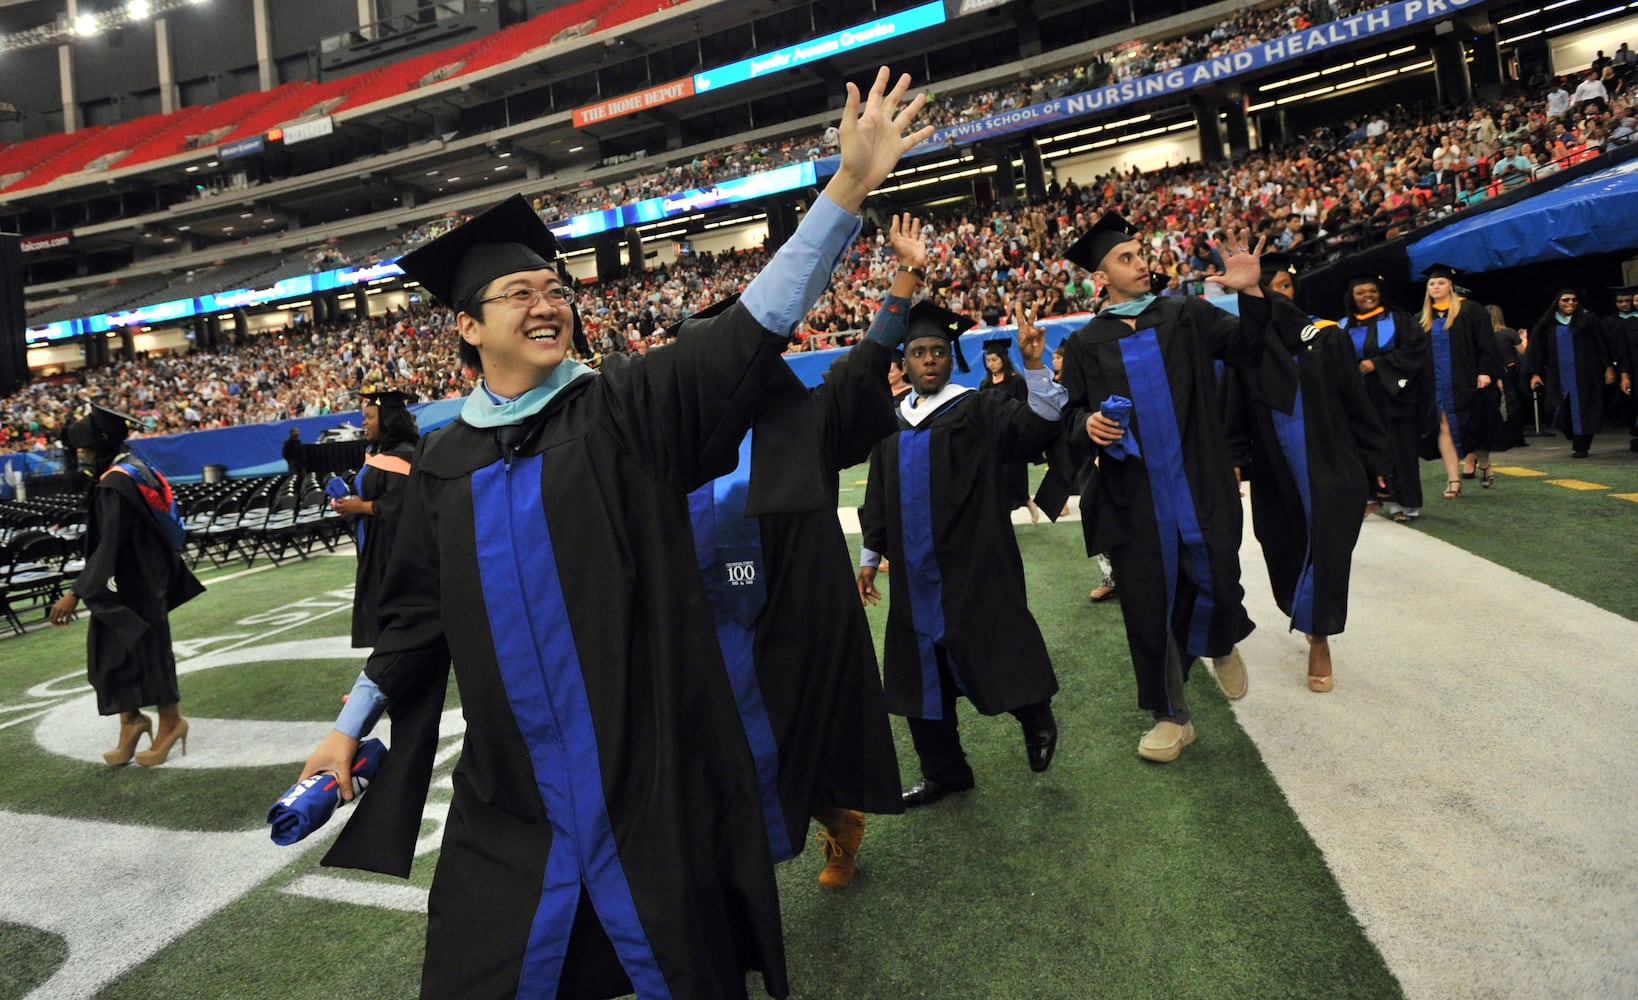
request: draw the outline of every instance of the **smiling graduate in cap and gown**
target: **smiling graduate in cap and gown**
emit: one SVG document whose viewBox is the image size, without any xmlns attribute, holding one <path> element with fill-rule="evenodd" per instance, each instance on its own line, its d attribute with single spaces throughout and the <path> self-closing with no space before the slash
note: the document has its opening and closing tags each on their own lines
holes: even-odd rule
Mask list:
<svg viewBox="0 0 1638 1000">
<path fill-rule="evenodd" d="M 1065 340 L 1062 379 L 1069 395 L 1063 429 L 1081 472 L 1083 528 L 1088 554 L 1107 553 L 1114 567 L 1137 684 L 1139 706 L 1152 714 L 1156 724 L 1139 742 L 1139 756 L 1155 762 L 1174 761 L 1196 736 L 1183 687 L 1195 657 L 1212 657 L 1215 676 L 1229 698 L 1244 696 L 1247 686 L 1245 668 L 1235 645 L 1255 627 L 1244 609 L 1239 560 L 1242 518 L 1230 444 L 1225 430 L 1217 361 L 1245 370 L 1265 363 L 1263 346 L 1272 315 L 1286 309 L 1304 324 L 1308 321 L 1293 304 L 1275 305 L 1261 295 L 1259 257 L 1249 252 L 1229 253 L 1223 284 L 1239 291 L 1239 318 L 1194 297 L 1155 297 L 1144 247 L 1125 218 L 1108 212 L 1064 254 L 1108 288 L 1111 300 L 1090 322 Z M 1295 382 L 1289 358 L 1268 355 L 1267 391 L 1288 409 Z"/>
<path fill-rule="evenodd" d="M 955 715 L 957 695 L 964 695 L 982 715 L 1012 713 L 1022 726 L 1029 767 L 1042 772 L 1051 764 L 1057 733 L 1049 702 L 1059 688 L 1041 633 L 1028 607 L 1023 568 L 1007 501 L 999 489 L 999 465 L 1031 459 L 1056 437 L 1063 395 L 1039 357 L 1045 342 L 1038 339 L 1024 363 L 1031 401 L 1023 403 L 996 392 L 978 392 L 950 381 L 952 365 L 967 372 L 959 338 L 975 321 L 925 300 L 911 308 L 905 344 L 906 377 L 913 389 L 898 406 L 900 431 L 882 440 L 872 452 L 865 501 L 859 512 L 863 544 L 858 588 L 868 604 L 880 597 L 874 583 L 881 555 L 891 558 L 891 600 L 885 640 L 884 685 L 890 712 L 907 717 L 923 779 L 903 793 L 907 806 L 927 805 L 951 792 L 973 788 L 975 780 L 960 743 Z"/>
<path fill-rule="evenodd" d="M 467 723 L 429 904 L 423 997 L 744 997 L 747 970 L 758 970 L 770 996 L 788 993 L 772 862 L 754 767 L 713 629 L 691 539 L 687 492 L 726 472 L 769 384 L 760 374 L 819 294 L 857 231 L 862 200 L 926 132 L 905 133 L 924 99 L 903 103 L 908 76 L 889 93 L 883 68 L 864 108 L 852 84 L 844 116 L 842 165 L 792 236 L 734 304 L 679 340 L 636 359 L 610 358 L 596 374 L 567 356 L 576 310 L 553 265 L 557 250 L 543 222 L 516 196 L 399 260 L 406 273 L 455 310 L 463 357 L 484 375 L 455 422 L 423 438 L 414 459 L 401 526 L 381 599 L 381 635 L 336 727 L 309 759 L 304 774 L 342 770 L 382 709 L 392 710 L 392 751 L 325 863 L 405 874 L 418 839 L 451 662 Z"/>
<path fill-rule="evenodd" d="M 1358 359 L 1357 367 L 1365 383 L 1367 395 L 1387 431 L 1391 468 L 1381 471 L 1387 474 L 1394 494 L 1387 504 L 1387 513 L 1400 523 L 1408 523 L 1420 515 L 1423 501 L 1419 462 L 1421 438 L 1438 430 L 1430 338 L 1415 317 L 1387 302 L 1384 278 L 1371 272 L 1352 275 L 1345 285 L 1344 315 L 1338 324 L 1349 336 Z"/>
</svg>

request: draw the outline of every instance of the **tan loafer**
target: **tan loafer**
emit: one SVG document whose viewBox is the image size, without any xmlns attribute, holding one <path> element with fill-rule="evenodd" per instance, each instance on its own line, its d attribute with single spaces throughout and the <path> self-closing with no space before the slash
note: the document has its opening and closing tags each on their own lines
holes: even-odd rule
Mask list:
<svg viewBox="0 0 1638 1000">
<path fill-rule="evenodd" d="M 1249 685 L 1249 680 L 1244 661 L 1236 646 L 1228 654 L 1211 660 L 1211 672 L 1224 696 L 1230 700 L 1239 700 L 1246 695 Z"/>
<path fill-rule="evenodd" d="M 1196 734 L 1192 722 L 1183 724 L 1167 720 L 1157 723 L 1140 741 L 1138 751 L 1140 758 L 1155 762 L 1173 762 L 1180 756 L 1184 747 L 1194 742 Z"/>
</svg>

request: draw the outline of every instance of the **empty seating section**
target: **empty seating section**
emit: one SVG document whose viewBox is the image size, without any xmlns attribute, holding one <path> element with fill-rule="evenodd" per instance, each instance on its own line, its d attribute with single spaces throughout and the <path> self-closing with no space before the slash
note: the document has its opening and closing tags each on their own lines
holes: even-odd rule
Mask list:
<svg viewBox="0 0 1638 1000">
<path fill-rule="evenodd" d="M 465 54 L 476 43 L 468 43 L 418 56 L 344 80 L 343 99 L 336 110 L 354 110 L 379 101 L 398 98 L 417 88 L 422 79 L 444 67 L 459 67 Z M 444 77 L 457 75 L 462 69 L 452 68 Z"/>
<path fill-rule="evenodd" d="M 29 316 L 28 323 L 35 325 L 118 311 L 122 309 L 163 301 L 159 294 L 171 280 L 170 275 L 155 275 L 121 280 L 82 295 L 71 302 L 56 305 Z"/>
<path fill-rule="evenodd" d="M 503 63 L 533 49 L 549 44 L 556 36 L 571 26 L 595 20 L 600 12 L 609 5 L 609 0 L 581 0 L 575 3 L 553 9 L 520 24 L 514 25 L 478 42 L 474 51 L 468 58 L 466 71 L 471 72 Z"/>
<path fill-rule="evenodd" d="M 635 19 L 656 13 L 671 6 L 658 0 L 619 0 L 598 17 L 597 31 L 606 30 Z"/>
<path fill-rule="evenodd" d="M 236 128 L 216 141 L 221 144 L 259 135 L 278 125 L 294 121 L 310 108 L 336 95 L 340 90 L 336 82 L 324 83 L 302 81 L 293 85 L 282 97 L 259 110 L 254 116 L 249 117 Z"/>
<path fill-rule="evenodd" d="M 163 159 L 189 150 L 188 137 L 206 137 L 195 142 L 203 148 L 260 135 L 274 127 L 298 120 L 311 109 L 330 100 L 336 102 L 329 110 L 360 108 L 379 101 L 398 98 L 415 89 L 423 78 L 446 66 L 451 77 L 498 65 L 545 44 L 574 24 L 592 23 L 592 31 L 604 30 L 677 4 L 658 0 L 583 0 L 548 12 L 477 41 L 426 54 L 353 76 L 325 82 L 294 81 L 262 93 L 240 95 L 209 106 L 194 106 L 164 115 L 152 115 L 113 126 L 94 126 L 72 134 L 43 135 L 0 149 L 0 181 L 12 174 L 24 175 L 2 189 L 8 193 L 39 186 L 85 169 L 103 156 L 125 152 L 109 169 Z M 209 136 L 218 129 L 228 129 L 223 135 Z"/>
<path fill-rule="evenodd" d="M 287 82 L 267 92 L 255 91 L 212 104 L 197 106 L 198 115 L 187 115 L 192 109 L 183 109 L 170 117 L 178 120 L 168 123 L 165 130 L 134 148 L 120 165 L 130 165 L 164 158 L 185 152 L 192 148 L 213 148 L 219 141 L 212 133 L 224 129 L 230 130 L 247 121 L 255 120 L 263 109 L 280 100 L 299 85 Z M 189 138 L 195 139 L 190 147 Z"/>
<path fill-rule="evenodd" d="M 0 179 L 13 174 L 25 175 L 40 163 L 54 157 L 85 139 L 84 131 L 75 134 L 55 133 L 12 144 L 0 151 Z"/>
<path fill-rule="evenodd" d="M 276 564 L 290 553 L 305 560 L 317 544 L 331 551 L 351 532 L 345 519 L 330 509 L 317 474 L 305 473 L 300 476 L 288 474 L 244 478 L 215 483 L 178 484 L 175 488 L 177 504 L 187 530 L 188 546 L 184 557 L 194 566 L 207 560 L 217 568 L 242 559 L 247 568 L 262 554 Z M 340 469 L 350 478 L 353 472 Z"/>
</svg>

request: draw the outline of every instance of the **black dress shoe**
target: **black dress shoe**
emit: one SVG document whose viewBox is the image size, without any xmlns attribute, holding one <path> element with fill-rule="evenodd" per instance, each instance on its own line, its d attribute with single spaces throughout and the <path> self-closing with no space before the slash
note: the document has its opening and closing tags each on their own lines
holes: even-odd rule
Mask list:
<svg viewBox="0 0 1638 1000">
<path fill-rule="evenodd" d="M 931 804 L 950 794 L 969 790 L 974 787 L 974 782 L 970 779 L 963 783 L 947 783 L 924 777 L 921 781 L 902 792 L 902 800 L 906 806 L 913 807 Z"/>
<path fill-rule="evenodd" d="M 1024 737 L 1029 766 L 1032 771 L 1038 773 L 1046 771 L 1050 766 L 1055 753 L 1058 734 L 1055 720 L 1049 709 L 1044 720 L 1044 728 L 1033 730 L 1025 728 Z"/>
<path fill-rule="evenodd" d="M 1584 459 L 1588 457 L 1588 452 L 1584 450 L 1574 450 L 1571 454 L 1571 459 Z"/>
</svg>

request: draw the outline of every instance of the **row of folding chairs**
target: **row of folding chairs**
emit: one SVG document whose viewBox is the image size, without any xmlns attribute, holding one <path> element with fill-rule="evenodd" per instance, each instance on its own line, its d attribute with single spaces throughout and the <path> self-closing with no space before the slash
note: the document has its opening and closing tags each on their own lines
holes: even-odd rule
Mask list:
<svg viewBox="0 0 1638 1000">
<path fill-rule="evenodd" d="M 243 480 L 240 486 L 215 496 L 206 493 L 189 501 L 182 513 L 188 539 L 188 555 L 194 568 L 206 559 L 219 568 L 241 558 L 247 568 L 262 554 L 277 564 L 291 553 L 305 560 L 319 544 L 332 552 L 347 533 L 346 520 L 330 508 L 328 499 L 311 473 L 299 477 L 290 475 Z"/>
<path fill-rule="evenodd" d="M 0 612 L 15 633 L 24 634 L 26 616 L 38 614 L 43 621 L 52 604 L 60 598 L 85 565 L 82 553 L 82 541 L 43 529 L 27 529 L 16 533 L 5 543 L 0 545 Z"/>
</svg>

